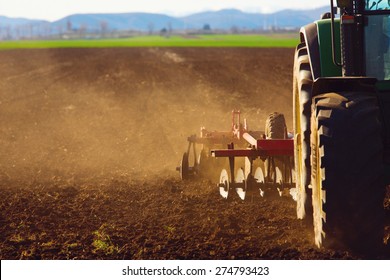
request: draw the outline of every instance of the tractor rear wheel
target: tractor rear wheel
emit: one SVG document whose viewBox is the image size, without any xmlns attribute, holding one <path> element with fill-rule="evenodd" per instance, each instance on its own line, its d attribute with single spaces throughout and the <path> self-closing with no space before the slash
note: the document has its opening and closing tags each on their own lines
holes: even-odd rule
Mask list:
<svg viewBox="0 0 390 280">
<path fill-rule="evenodd" d="M 312 175 L 311 179 L 312 191 L 313 217 L 315 241 L 317 246 L 344 247 L 364 253 L 374 253 L 383 245 L 384 199 L 385 189 L 383 177 L 383 147 L 381 139 L 381 127 L 378 119 L 379 111 L 375 97 L 367 93 L 328 93 L 316 97 L 313 101 L 313 110 L 311 122 L 311 157 Z"/>
<path fill-rule="evenodd" d="M 304 43 L 298 46 L 295 54 L 294 69 L 293 92 L 293 107 L 294 143 L 295 179 L 296 185 L 297 215 L 298 219 L 305 219 L 310 222 L 312 218 L 311 191 L 308 187 L 310 182 L 310 120 L 311 110 L 312 88 L 313 80 L 311 71 L 309 58 L 306 45 Z"/>
</svg>

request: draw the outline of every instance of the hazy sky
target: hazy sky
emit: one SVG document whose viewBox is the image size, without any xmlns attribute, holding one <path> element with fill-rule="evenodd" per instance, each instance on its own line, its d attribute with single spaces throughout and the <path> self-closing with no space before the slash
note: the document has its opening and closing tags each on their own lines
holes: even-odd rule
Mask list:
<svg viewBox="0 0 390 280">
<path fill-rule="evenodd" d="M 144 12 L 163 13 L 176 16 L 180 16 L 207 10 L 218 10 L 226 8 L 234 8 L 249 12 L 272 12 L 286 8 L 294 9 L 313 8 L 329 5 L 329 0 L 300 0 L 296 1 L 290 0 L 0 0 L 0 15 L 11 17 L 20 17 L 36 19 L 56 20 L 71 14 L 78 13 L 109 13 L 132 12 Z"/>
</svg>

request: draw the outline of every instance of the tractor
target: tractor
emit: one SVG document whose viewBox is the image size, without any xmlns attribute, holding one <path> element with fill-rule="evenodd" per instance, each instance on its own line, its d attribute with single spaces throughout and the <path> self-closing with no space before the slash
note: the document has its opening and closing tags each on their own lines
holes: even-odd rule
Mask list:
<svg viewBox="0 0 390 280">
<path fill-rule="evenodd" d="M 384 222 L 384 207 L 383 203 L 387 185 L 390 185 L 390 1 L 350 0 L 338 0 L 336 4 L 331 0 L 329 13 L 322 15 L 320 20 L 302 27 L 300 31 L 300 44 L 296 47 L 294 65 L 293 95 L 294 117 L 294 155 L 297 197 L 297 215 L 299 219 L 305 219 L 313 223 L 315 244 L 319 246 L 343 246 L 363 252 L 376 252 L 383 244 Z"/>
<path fill-rule="evenodd" d="M 296 202 L 297 218 L 304 220 L 313 228 L 315 244 L 319 247 L 344 248 L 359 252 L 377 255 L 384 247 L 384 224 L 385 218 L 384 201 L 387 187 L 390 183 L 390 1 L 348 0 L 330 0 L 330 12 L 323 14 L 320 19 L 301 28 L 299 34 L 300 41 L 295 51 L 293 75 L 293 133 L 287 132 L 283 114 L 274 113 L 267 119 L 265 131 L 250 131 L 246 122 L 240 124 L 240 111 L 233 111 L 232 131 L 228 132 L 210 132 L 202 128 L 201 137 L 192 136 L 188 138 L 189 145 L 178 169 L 183 179 L 188 179 L 210 169 L 223 167 L 217 185 L 222 198 L 229 199 L 236 193 L 243 201 L 254 194 L 263 197 L 273 193 L 291 194 Z M 192 147 L 194 163 L 191 167 L 188 158 Z M 195 145 L 201 145 L 201 151 L 198 158 Z M 227 144 L 227 149 L 220 148 Z"/>
</svg>

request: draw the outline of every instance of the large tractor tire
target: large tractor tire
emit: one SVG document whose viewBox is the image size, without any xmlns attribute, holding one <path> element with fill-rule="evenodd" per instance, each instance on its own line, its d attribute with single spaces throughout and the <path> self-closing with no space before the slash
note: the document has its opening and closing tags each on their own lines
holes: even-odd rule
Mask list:
<svg viewBox="0 0 390 280">
<path fill-rule="evenodd" d="M 384 208 L 383 203 L 385 191 L 383 172 L 383 145 L 381 139 L 381 127 L 378 119 L 379 111 L 375 97 L 367 93 L 328 93 L 316 97 L 313 101 L 311 124 L 311 154 L 312 174 L 311 178 L 314 232 L 316 245 L 320 246 L 352 249 L 357 252 L 366 253 L 378 253 L 378 248 L 383 245 Z"/>
<path fill-rule="evenodd" d="M 309 189 L 310 177 L 310 120 L 311 112 L 312 86 L 313 82 L 309 59 L 306 45 L 303 43 L 297 46 L 295 54 L 294 67 L 293 92 L 293 109 L 294 141 L 294 152 L 296 192 L 297 207 L 296 208 L 298 219 L 305 219 L 311 222 L 312 216 L 311 189 Z"/>
</svg>

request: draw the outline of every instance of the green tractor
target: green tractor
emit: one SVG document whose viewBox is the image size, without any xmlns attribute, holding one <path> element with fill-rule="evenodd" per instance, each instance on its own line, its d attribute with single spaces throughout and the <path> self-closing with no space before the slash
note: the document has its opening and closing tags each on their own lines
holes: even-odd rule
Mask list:
<svg viewBox="0 0 390 280">
<path fill-rule="evenodd" d="M 376 253 L 384 244 L 384 199 L 387 185 L 390 185 L 390 1 L 378 0 L 339 0 L 335 3 L 331 0 L 331 12 L 323 15 L 320 20 L 300 28 L 300 42 L 295 51 L 293 92 L 294 98 L 294 152 L 297 195 L 297 217 L 313 224 L 315 242 L 317 246 L 343 247 L 357 251 Z"/>
</svg>

